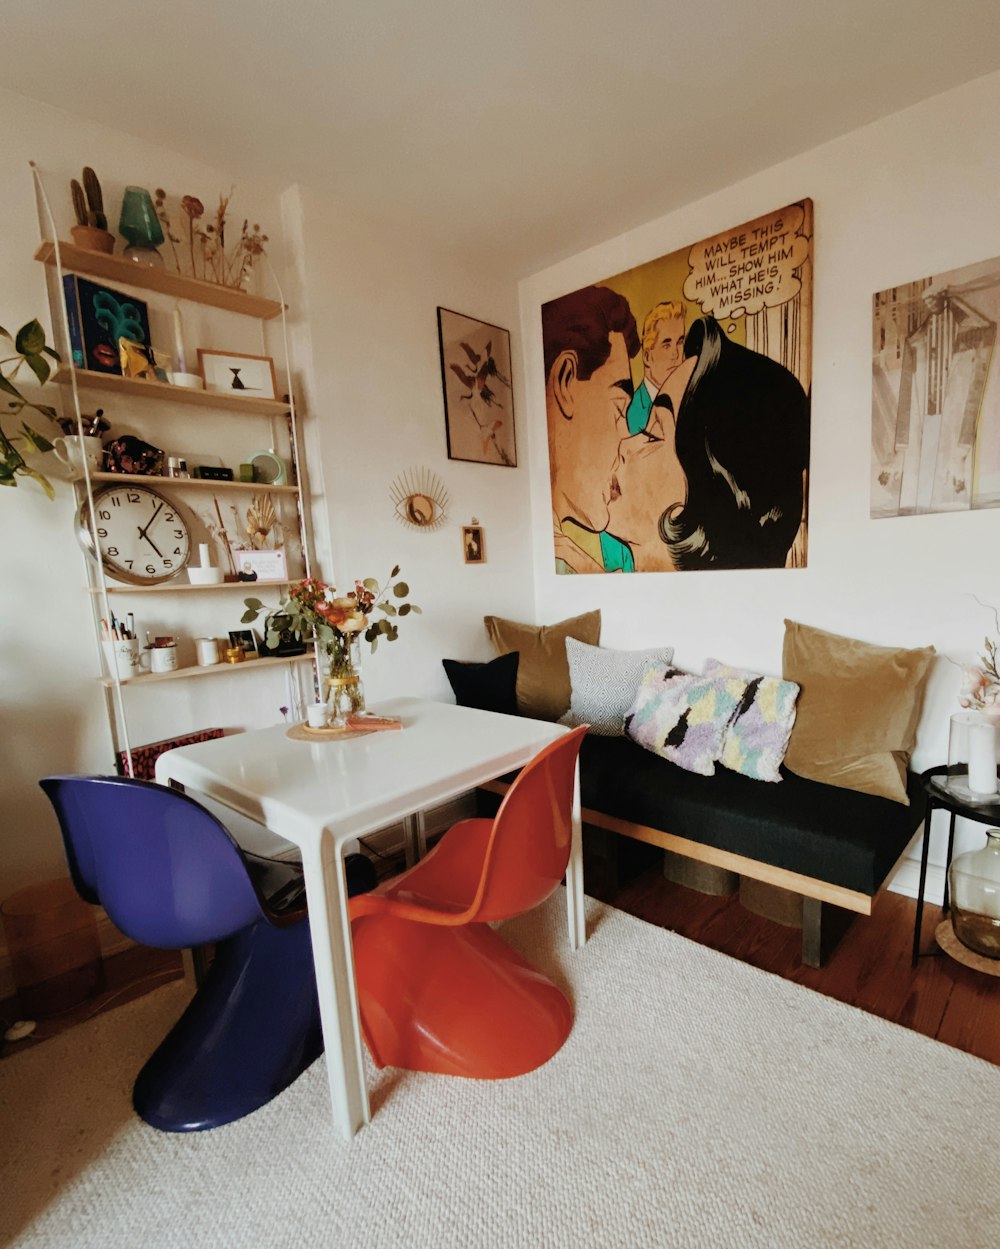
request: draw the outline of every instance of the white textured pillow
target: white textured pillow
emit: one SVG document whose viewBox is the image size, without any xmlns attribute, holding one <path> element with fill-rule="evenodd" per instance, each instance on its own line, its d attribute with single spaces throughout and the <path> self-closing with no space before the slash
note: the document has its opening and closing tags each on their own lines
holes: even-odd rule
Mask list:
<svg viewBox="0 0 1000 1249">
<path fill-rule="evenodd" d="M 586 644 L 568 636 L 565 641 L 571 686 L 571 699 L 569 711 L 561 718 L 560 723 L 571 725 L 587 723 L 594 734 L 606 736 L 622 736 L 624 732 L 624 717 L 630 709 L 647 668 L 652 664 L 669 665 L 673 657 L 673 647 L 665 647 L 636 651 L 619 651 Z"/>
</svg>

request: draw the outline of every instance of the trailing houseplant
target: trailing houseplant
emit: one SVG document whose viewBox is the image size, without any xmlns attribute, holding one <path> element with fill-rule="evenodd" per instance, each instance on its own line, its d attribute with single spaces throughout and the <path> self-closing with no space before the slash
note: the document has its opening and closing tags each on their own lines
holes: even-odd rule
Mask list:
<svg viewBox="0 0 1000 1249">
<path fill-rule="evenodd" d="M 7 405 L 0 418 L 0 485 L 17 487 L 20 477 L 28 477 L 37 481 L 49 498 L 54 498 L 54 490 L 47 478 L 27 463 L 24 456 L 33 452 L 40 453 L 52 450 L 52 443 L 22 419 L 17 433 L 7 433 L 3 418 L 20 417 L 27 407 L 55 421 L 58 417 L 53 407 L 28 400 L 14 383 L 14 379 L 25 365 L 41 385 L 45 384 L 51 373 L 49 358 L 59 363 L 60 356 L 46 344 L 44 329 L 36 319 L 22 326 L 14 336 L 0 326 L 0 334 L 14 345 L 14 354 L 0 360 L 0 391 L 6 397 Z"/>
</svg>

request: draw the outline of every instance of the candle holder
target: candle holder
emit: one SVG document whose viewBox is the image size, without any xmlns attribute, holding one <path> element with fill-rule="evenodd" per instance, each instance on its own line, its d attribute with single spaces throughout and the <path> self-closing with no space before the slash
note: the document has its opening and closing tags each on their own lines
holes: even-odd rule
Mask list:
<svg viewBox="0 0 1000 1249">
<path fill-rule="evenodd" d="M 996 748 L 996 725 L 993 719 L 979 711 L 963 711 L 952 715 L 949 728 L 948 789 L 958 797 L 974 801 L 996 795 L 998 791 Z"/>
</svg>

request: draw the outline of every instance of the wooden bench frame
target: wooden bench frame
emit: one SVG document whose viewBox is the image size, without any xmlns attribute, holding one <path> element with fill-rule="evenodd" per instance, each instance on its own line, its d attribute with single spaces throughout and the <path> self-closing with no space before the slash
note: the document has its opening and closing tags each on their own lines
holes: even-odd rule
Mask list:
<svg viewBox="0 0 1000 1249">
<path fill-rule="evenodd" d="M 772 865 L 765 862 L 674 835 L 652 827 L 620 819 L 589 808 L 582 808 L 581 815 L 583 824 L 650 844 L 688 858 L 793 892 L 801 896 L 803 901 L 802 928 L 802 962 L 809 967 L 820 968 L 822 961 L 822 919 L 824 903 L 863 915 L 871 915 L 875 899 L 885 886 L 884 881 L 875 895 L 869 895 Z M 509 783 L 494 779 L 479 788 L 502 796 L 508 791 Z M 890 870 L 885 880 L 893 876 Z"/>
</svg>

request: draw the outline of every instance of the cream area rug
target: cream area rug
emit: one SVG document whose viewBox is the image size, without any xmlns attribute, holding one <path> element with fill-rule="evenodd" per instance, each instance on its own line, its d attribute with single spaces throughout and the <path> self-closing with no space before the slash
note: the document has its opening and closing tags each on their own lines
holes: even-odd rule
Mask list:
<svg viewBox="0 0 1000 1249">
<path fill-rule="evenodd" d="M 575 1003 L 575 1026 L 564 1048 L 542 1069 L 514 1081 L 483 1082 L 368 1068 L 374 1122 L 349 1145 L 332 1134 L 322 1057 L 294 1086 L 257 1114 L 228 1127 L 190 1136 L 162 1135 L 137 1120 L 130 1108 L 130 1085 L 141 1064 L 180 1012 L 187 989 L 175 983 L 0 1064 L 0 1244 L 93 1249 L 285 1248 L 364 1249 L 655 1247 L 686 1249 L 898 1249 L 905 1246 L 993 1249 L 1000 1244 L 1000 1069 L 588 900 L 588 944 L 576 954 L 567 948 L 562 891 L 536 912 L 503 925 L 506 936 L 567 988 Z"/>
</svg>

